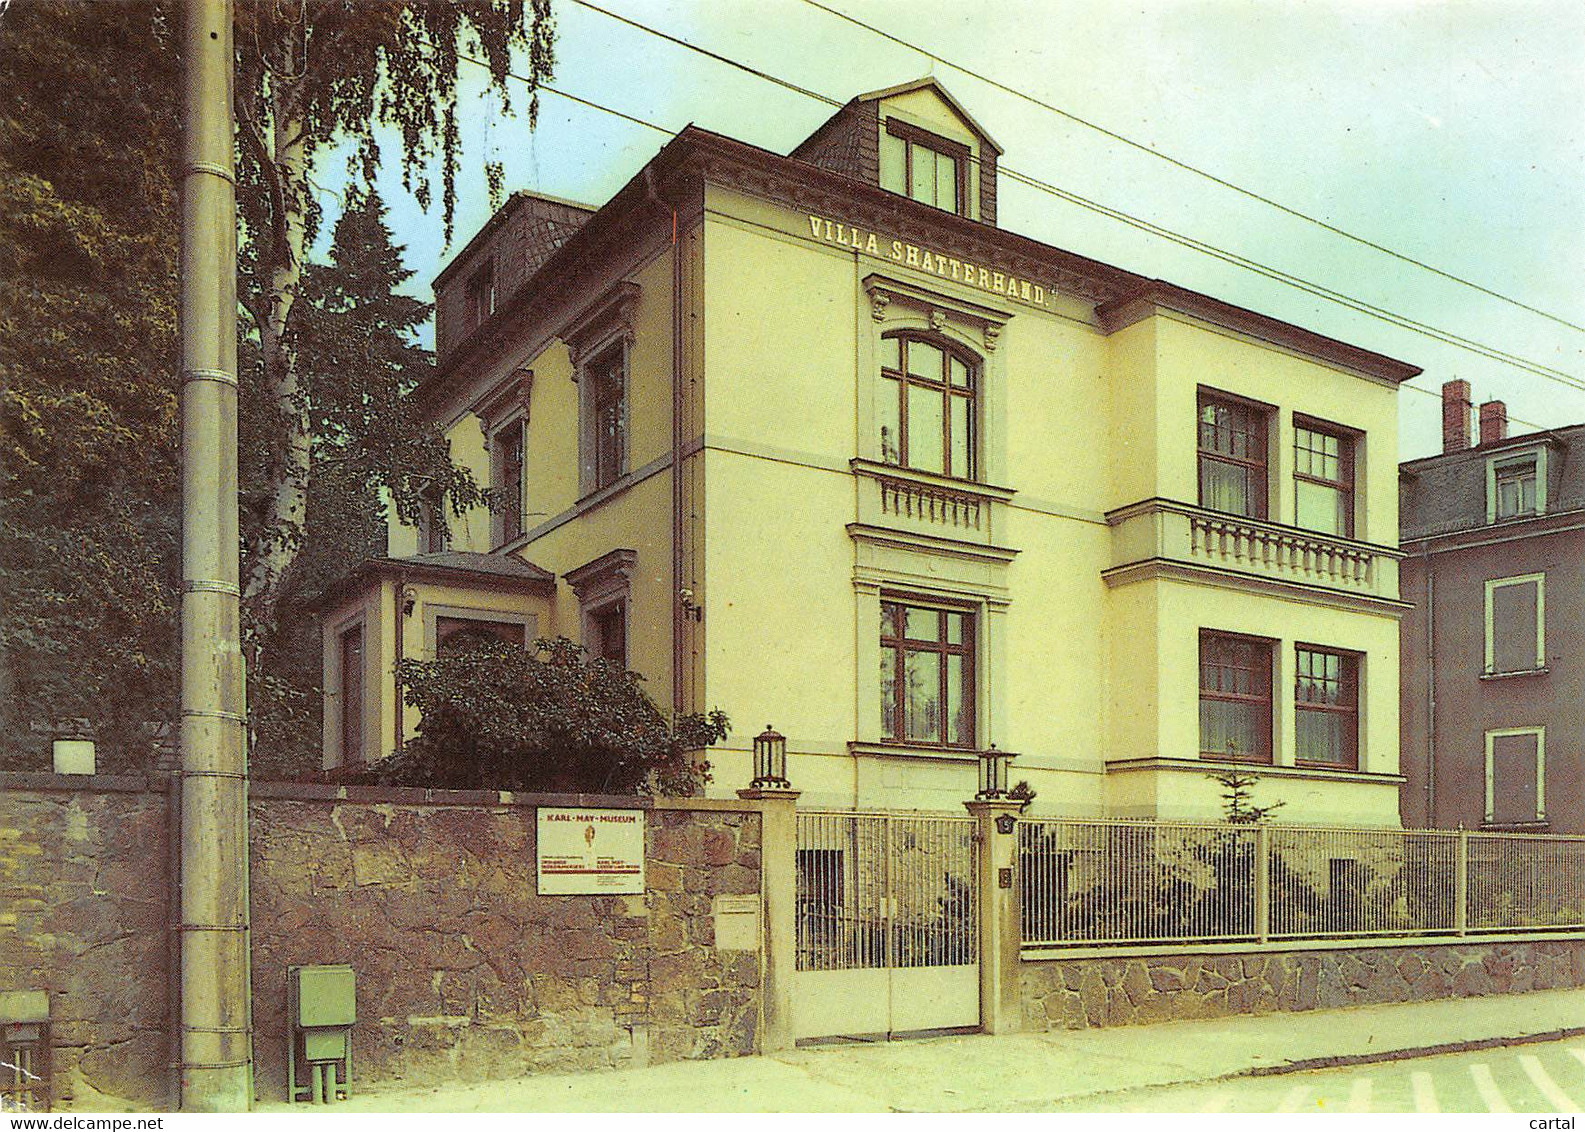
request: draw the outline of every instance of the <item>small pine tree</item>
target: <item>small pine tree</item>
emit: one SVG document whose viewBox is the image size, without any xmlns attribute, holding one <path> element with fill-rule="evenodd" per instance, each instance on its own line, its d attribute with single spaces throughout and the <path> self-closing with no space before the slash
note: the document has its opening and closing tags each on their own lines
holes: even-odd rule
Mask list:
<svg viewBox="0 0 1585 1132">
<path fill-rule="evenodd" d="M 1209 776 L 1223 787 L 1223 820 L 1229 824 L 1242 825 L 1259 824 L 1286 803 L 1279 801 L 1263 807 L 1252 804 L 1253 788 L 1260 780 L 1256 775 L 1235 770 L 1229 770 Z"/>
</svg>

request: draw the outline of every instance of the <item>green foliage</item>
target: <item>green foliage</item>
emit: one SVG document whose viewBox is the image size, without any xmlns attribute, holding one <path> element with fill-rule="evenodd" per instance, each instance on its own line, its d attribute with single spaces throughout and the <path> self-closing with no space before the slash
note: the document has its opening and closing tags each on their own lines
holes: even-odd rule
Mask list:
<svg viewBox="0 0 1585 1132">
<path fill-rule="evenodd" d="M 1229 824 L 1240 825 L 1257 824 L 1265 820 L 1285 803 L 1280 801 L 1266 806 L 1257 806 L 1252 803 L 1253 789 L 1259 780 L 1258 776 L 1234 770 L 1230 770 L 1208 776 L 1223 787 L 1223 820 Z"/>
<path fill-rule="evenodd" d="M 176 163 L 180 150 L 173 92 L 180 90 L 167 10 L 159 4 L 93 4 L 37 0 L 0 11 L 0 695 L 0 767 L 47 767 L 47 745 L 17 741 L 33 723 L 85 716 L 97 726 L 102 766 L 117 770 L 143 756 L 142 722 L 175 718 L 180 484 L 176 446 Z"/>
<path fill-rule="evenodd" d="M 302 544 L 279 591 L 275 629 L 250 670 L 249 704 L 254 726 L 253 771 L 259 777 L 303 777 L 319 765 L 322 662 L 321 635 L 308 607 L 333 583 L 366 558 L 385 553 L 385 493 L 397 513 L 412 522 L 426 491 L 443 494 L 457 510 L 480 503 L 483 493 L 468 471 L 453 464 L 439 427 L 417 415 L 409 395 L 433 363 L 429 352 L 415 343 L 416 330 L 429 318 L 431 306 L 397 291 L 414 274 L 402 264 L 402 247 L 394 243 L 381 198 L 371 192 L 348 208 L 336 222 L 329 263 L 305 268 L 297 317 L 293 326 L 311 420 L 310 477 Z M 244 483 L 267 492 L 247 471 L 258 464 L 249 455 L 271 442 L 268 402 L 260 390 L 245 400 L 240 442 Z M 248 351 L 243 381 L 250 391 L 262 380 L 257 351 Z"/>
<path fill-rule="evenodd" d="M 147 754 L 141 723 L 175 718 L 178 690 L 180 480 L 176 325 L 181 73 L 175 37 L 183 15 L 169 0 L 31 0 L 0 6 L 0 729 L 0 767 L 48 765 L 43 742 L 12 749 L 32 722 L 87 716 L 98 728 L 103 766 L 134 766 Z M 428 3 L 307 3 L 237 0 L 235 18 L 241 328 L 239 417 L 244 580 L 252 581 L 245 616 L 254 773 L 297 775 L 317 765 L 319 648 L 302 608 L 330 576 L 383 549 L 382 490 L 400 516 L 412 519 L 423 491 L 443 491 L 457 511 L 483 496 L 405 399 L 431 359 L 412 342 L 429 306 L 395 293 L 408 278 L 371 188 L 381 160 L 375 130 L 397 129 L 405 182 L 427 208 L 431 171 L 439 182 L 448 237 L 456 203 L 458 69 L 465 54 L 484 61 L 499 106 L 509 108 L 508 71 L 514 50 L 525 54 L 530 87 L 551 73 L 553 27 L 548 0 L 438 0 Z M 322 215 L 311 177 L 324 157 L 350 144 L 352 181 L 329 268 L 304 262 Z"/>
<path fill-rule="evenodd" d="M 325 391 L 310 380 L 312 334 L 301 326 L 311 287 L 303 262 L 323 219 L 315 173 L 334 151 L 348 152 L 349 202 L 354 209 L 371 190 L 382 159 L 376 131 L 393 128 L 399 136 L 403 184 L 427 210 L 431 202 L 430 173 L 441 181 L 442 221 L 448 241 L 452 234 L 459 157 L 458 84 L 464 61 L 479 62 L 503 114 L 511 111 L 510 67 L 515 53 L 526 54 L 530 125 L 537 115 L 537 85 L 552 73 L 554 25 L 549 0 L 435 0 L 423 3 L 278 3 L 273 0 L 243 0 L 235 5 L 237 163 L 241 230 L 239 301 L 249 320 L 244 331 L 256 360 L 254 422 L 242 534 L 249 558 L 244 578 L 253 655 L 269 651 L 282 620 L 286 581 L 306 537 L 308 499 L 317 470 L 310 455 L 321 427 L 336 427 L 335 409 L 358 408 L 352 399 L 322 407 Z M 368 465 L 374 480 L 391 490 L 400 514 L 410 518 L 411 482 L 424 472 L 385 460 Z M 369 452 L 385 446 L 405 457 L 426 440 L 399 429 L 369 434 Z M 398 423 L 385 417 L 368 425 Z"/>
<path fill-rule="evenodd" d="M 406 701 L 423 712 L 417 735 L 403 750 L 368 768 L 366 780 L 382 784 L 537 792 L 653 793 L 682 796 L 697 793 L 709 779 L 709 765 L 698 753 L 726 736 L 730 723 L 722 712 L 680 718 L 670 724 L 641 688 L 641 677 L 604 660 L 588 660 L 582 648 L 563 638 L 537 640 L 532 648 L 477 638 L 467 650 L 428 661 L 405 659 L 397 668 Z"/>
</svg>

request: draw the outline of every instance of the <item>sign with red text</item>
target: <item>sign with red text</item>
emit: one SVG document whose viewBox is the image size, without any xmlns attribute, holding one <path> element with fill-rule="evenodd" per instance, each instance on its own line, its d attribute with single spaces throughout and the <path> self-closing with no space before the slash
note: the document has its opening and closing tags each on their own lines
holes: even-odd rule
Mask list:
<svg viewBox="0 0 1585 1132">
<path fill-rule="evenodd" d="M 542 808 L 538 810 L 536 847 L 537 857 L 538 892 L 543 895 L 606 894 L 642 894 L 645 889 L 644 874 L 645 810 L 629 809 Z"/>
</svg>

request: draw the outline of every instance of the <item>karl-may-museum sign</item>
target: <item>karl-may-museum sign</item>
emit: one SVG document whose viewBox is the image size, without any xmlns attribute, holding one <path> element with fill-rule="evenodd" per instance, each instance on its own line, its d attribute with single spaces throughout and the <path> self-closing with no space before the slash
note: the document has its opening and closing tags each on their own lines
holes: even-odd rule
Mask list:
<svg viewBox="0 0 1585 1132">
<path fill-rule="evenodd" d="M 1012 299 L 1035 307 L 1046 308 L 1046 288 L 1033 281 L 987 265 L 952 257 L 923 246 L 892 238 L 814 214 L 808 214 L 810 235 L 822 242 L 849 248 L 861 253 Z"/>
<path fill-rule="evenodd" d="M 538 809 L 536 845 L 538 892 L 543 895 L 604 894 L 640 894 L 645 891 L 644 872 L 645 812 L 638 809 L 547 808 Z"/>
</svg>

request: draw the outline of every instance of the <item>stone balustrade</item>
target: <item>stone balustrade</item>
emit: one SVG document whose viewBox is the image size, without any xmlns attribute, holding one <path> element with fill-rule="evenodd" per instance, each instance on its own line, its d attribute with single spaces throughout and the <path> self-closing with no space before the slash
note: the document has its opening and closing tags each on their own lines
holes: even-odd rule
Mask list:
<svg viewBox="0 0 1585 1132">
<path fill-rule="evenodd" d="M 1294 530 L 1287 530 L 1237 517 L 1195 513 L 1188 516 L 1190 557 L 1218 564 L 1255 568 L 1312 582 L 1351 587 L 1369 587 L 1375 554 L 1363 546 Z"/>
<path fill-rule="evenodd" d="M 882 513 L 953 527 L 980 530 L 982 523 L 982 501 L 976 496 L 960 491 L 923 485 L 900 479 L 880 477 L 879 481 Z"/>
<path fill-rule="evenodd" d="M 1113 586 L 1170 570 L 1223 572 L 1359 598 L 1397 603 L 1398 595 L 1398 562 L 1402 556 L 1396 548 L 1302 529 L 1273 522 L 1222 513 L 1170 500 L 1151 499 L 1109 512 L 1106 519 L 1113 529 L 1113 564 L 1104 574 Z"/>
</svg>

